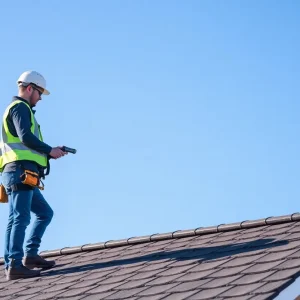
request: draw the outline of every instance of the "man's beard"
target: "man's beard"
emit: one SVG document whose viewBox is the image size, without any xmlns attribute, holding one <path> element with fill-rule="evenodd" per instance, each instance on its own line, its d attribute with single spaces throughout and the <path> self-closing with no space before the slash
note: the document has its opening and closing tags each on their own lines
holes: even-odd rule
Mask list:
<svg viewBox="0 0 300 300">
<path fill-rule="evenodd" d="M 32 107 L 36 106 L 31 103 L 33 103 L 32 99 L 33 101 L 33 93 L 29 98 L 30 106 Z"/>
</svg>

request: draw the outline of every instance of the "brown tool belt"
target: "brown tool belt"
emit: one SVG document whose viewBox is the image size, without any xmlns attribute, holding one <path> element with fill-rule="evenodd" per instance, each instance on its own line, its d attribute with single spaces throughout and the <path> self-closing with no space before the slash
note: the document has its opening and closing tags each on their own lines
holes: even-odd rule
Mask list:
<svg viewBox="0 0 300 300">
<path fill-rule="evenodd" d="M 32 187 L 36 187 L 40 189 L 40 190 L 44 190 L 44 185 L 40 178 L 38 173 L 27 170 L 26 169 L 22 175 L 21 174 L 21 179 L 23 184 L 28 185 Z"/>
</svg>

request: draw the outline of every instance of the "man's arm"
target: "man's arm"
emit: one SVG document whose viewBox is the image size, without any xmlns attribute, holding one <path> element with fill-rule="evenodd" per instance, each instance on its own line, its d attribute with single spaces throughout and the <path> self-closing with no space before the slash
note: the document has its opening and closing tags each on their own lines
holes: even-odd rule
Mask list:
<svg viewBox="0 0 300 300">
<path fill-rule="evenodd" d="M 9 115 L 11 119 L 14 126 L 15 132 L 20 139 L 23 144 L 32 149 L 45 154 L 49 155 L 52 149 L 52 147 L 45 143 L 39 140 L 31 131 L 31 115 L 28 107 L 23 103 L 19 103 L 12 107 Z M 10 131 L 14 135 L 13 129 Z"/>
</svg>

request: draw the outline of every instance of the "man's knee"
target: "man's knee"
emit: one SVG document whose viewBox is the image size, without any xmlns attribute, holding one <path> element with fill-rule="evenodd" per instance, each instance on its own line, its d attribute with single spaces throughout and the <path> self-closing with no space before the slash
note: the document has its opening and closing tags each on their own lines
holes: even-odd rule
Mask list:
<svg viewBox="0 0 300 300">
<path fill-rule="evenodd" d="M 50 223 L 54 215 L 54 214 L 53 210 L 49 207 L 49 208 L 45 214 L 44 217 L 45 221 L 49 221 L 47 222 Z"/>
<path fill-rule="evenodd" d="M 50 208 L 49 213 L 48 211 L 48 215 L 49 221 L 51 221 L 54 215 L 54 211 Z"/>
<path fill-rule="evenodd" d="M 38 219 L 46 223 L 50 223 L 52 219 L 54 214 L 53 210 L 49 207 L 46 211 L 44 211 L 41 213 L 36 214 L 37 218 Z"/>
</svg>

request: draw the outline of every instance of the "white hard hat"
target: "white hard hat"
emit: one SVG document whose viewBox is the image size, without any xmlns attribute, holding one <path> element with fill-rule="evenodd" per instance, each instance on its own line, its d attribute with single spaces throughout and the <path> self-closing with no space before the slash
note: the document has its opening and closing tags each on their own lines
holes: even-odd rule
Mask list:
<svg viewBox="0 0 300 300">
<path fill-rule="evenodd" d="M 41 88 L 44 90 L 43 93 L 45 95 L 49 95 L 50 93 L 46 88 L 46 81 L 43 76 L 39 73 L 35 71 L 27 71 L 23 73 L 22 73 L 17 82 L 18 86 L 22 85 L 22 83 L 26 83 L 28 84 L 32 83 Z"/>
</svg>

